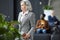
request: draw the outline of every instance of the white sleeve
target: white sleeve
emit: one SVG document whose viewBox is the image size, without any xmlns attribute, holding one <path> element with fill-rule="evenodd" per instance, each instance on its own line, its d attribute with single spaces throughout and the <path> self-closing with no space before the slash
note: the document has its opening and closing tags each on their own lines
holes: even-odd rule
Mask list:
<svg viewBox="0 0 60 40">
<path fill-rule="evenodd" d="M 19 12 L 18 18 L 18 22 L 20 22 L 20 16 L 21 16 Z"/>
</svg>

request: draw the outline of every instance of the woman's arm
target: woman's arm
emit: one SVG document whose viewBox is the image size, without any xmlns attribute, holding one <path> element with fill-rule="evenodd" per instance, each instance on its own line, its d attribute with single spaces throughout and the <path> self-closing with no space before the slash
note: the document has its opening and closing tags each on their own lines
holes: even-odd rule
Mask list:
<svg viewBox="0 0 60 40">
<path fill-rule="evenodd" d="M 21 20 L 20 22 L 21 16 L 21 11 L 18 16 L 18 22 L 20 23 L 19 26 L 19 32 L 21 35 L 25 32 L 20 32 L 21 30 Z"/>
<path fill-rule="evenodd" d="M 40 22 L 40 21 L 38 19 L 36 26 L 36 28 L 40 28 L 38 27 Z"/>
<path fill-rule="evenodd" d="M 18 18 L 18 22 L 20 22 L 21 13 L 19 13 Z"/>
<path fill-rule="evenodd" d="M 30 19 L 31 28 L 29 32 L 27 33 L 30 34 L 34 31 L 35 25 L 35 16 L 32 12 Z"/>
</svg>

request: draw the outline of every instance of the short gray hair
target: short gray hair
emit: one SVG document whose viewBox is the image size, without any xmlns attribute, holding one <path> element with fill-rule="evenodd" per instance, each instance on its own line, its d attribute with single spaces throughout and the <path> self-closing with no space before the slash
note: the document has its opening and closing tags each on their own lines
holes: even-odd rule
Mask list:
<svg viewBox="0 0 60 40">
<path fill-rule="evenodd" d="M 23 0 L 19 3 L 22 4 L 20 3 L 25 3 L 27 7 L 27 10 L 32 11 L 32 6 L 30 2 L 31 1 L 25 0 Z"/>
</svg>

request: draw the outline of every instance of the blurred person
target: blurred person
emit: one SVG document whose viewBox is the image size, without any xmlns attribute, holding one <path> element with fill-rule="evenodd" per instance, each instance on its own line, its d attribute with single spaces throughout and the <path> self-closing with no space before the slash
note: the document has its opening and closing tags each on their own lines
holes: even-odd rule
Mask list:
<svg viewBox="0 0 60 40">
<path fill-rule="evenodd" d="M 47 33 L 48 29 L 49 31 L 49 26 L 47 21 L 45 19 L 44 21 L 45 14 L 41 14 L 40 16 L 40 20 L 37 21 L 36 27 L 35 31 L 36 29 L 36 33 Z"/>
<path fill-rule="evenodd" d="M 19 24 L 19 31 L 22 36 L 21 35 L 21 40 L 32 40 L 32 36 L 30 35 L 33 35 L 33 31 L 35 26 L 35 15 L 32 11 L 31 13 L 32 9 L 30 1 L 26 0 L 28 1 L 25 0 L 22 0 L 20 3 L 22 12 L 20 12 L 18 18 L 18 22 L 21 22 L 21 24 Z M 29 25 L 30 24 L 32 25 Z"/>
<path fill-rule="evenodd" d="M 51 33 L 57 32 L 56 31 L 58 32 L 59 31 L 60 27 L 59 29 L 60 25 L 58 24 L 60 23 L 56 16 L 55 17 L 54 11 L 53 9 L 51 15 L 48 16 L 48 22 L 50 27 Z M 57 30 L 58 30 L 58 31 L 57 31 Z"/>
<path fill-rule="evenodd" d="M 48 21 L 50 26 L 53 27 L 51 26 L 55 27 L 54 26 L 59 24 L 58 21 L 58 20 L 54 14 L 54 9 L 51 14 L 51 15 L 48 16 Z"/>
</svg>

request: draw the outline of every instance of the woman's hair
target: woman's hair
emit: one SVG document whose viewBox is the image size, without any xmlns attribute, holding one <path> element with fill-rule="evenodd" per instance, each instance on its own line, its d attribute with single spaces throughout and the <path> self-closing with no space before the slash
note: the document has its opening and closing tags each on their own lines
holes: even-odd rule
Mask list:
<svg viewBox="0 0 60 40">
<path fill-rule="evenodd" d="M 20 4 L 23 3 L 27 6 L 27 10 L 32 11 L 32 7 L 30 1 L 26 0 L 22 0 L 20 3 Z"/>
</svg>

